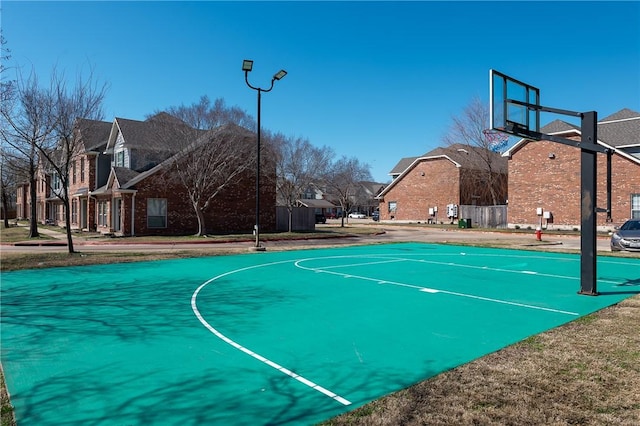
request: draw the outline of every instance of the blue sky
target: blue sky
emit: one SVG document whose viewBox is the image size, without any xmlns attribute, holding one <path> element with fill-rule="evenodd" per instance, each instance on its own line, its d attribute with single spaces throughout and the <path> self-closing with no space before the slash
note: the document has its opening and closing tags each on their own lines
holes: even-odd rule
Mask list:
<svg viewBox="0 0 640 426">
<path fill-rule="evenodd" d="M 388 173 L 402 157 L 418 156 L 440 145 L 454 115 L 459 115 L 475 96 L 488 102 L 488 72 L 492 68 L 540 88 L 542 105 L 578 111 L 598 110 L 599 119 L 627 107 L 640 112 L 640 1 L 631 2 L 361 2 L 116 2 L 18 2 L 5 0 L 0 4 L 3 34 L 13 57 L 7 65 L 20 68 L 25 76 L 33 69 L 44 83 L 54 67 L 72 77 L 93 67 L 96 78 L 109 84 L 105 107 L 105 121 L 118 117 L 143 120 L 150 113 L 171 106 L 196 102 L 203 95 L 224 99 L 228 106 L 238 106 L 256 117 L 256 92 L 245 86 L 242 59 L 254 59 L 254 70 L 248 75 L 252 84 L 267 88 L 273 74 L 283 67 L 289 74 L 262 98 L 262 127 L 309 140 L 315 146 L 330 146 L 338 156 L 355 156 L 370 165 L 374 181 L 388 182 Z M 542 125 L 556 118 L 571 120 L 564 116 L 544 116 Z"/>
</svg>

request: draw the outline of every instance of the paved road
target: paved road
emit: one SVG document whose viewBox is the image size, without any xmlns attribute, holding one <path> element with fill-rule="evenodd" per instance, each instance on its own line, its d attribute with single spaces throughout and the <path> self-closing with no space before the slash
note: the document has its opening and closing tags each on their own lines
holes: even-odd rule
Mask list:
<svg viewBox="0 0 640 426">
<path fill-rule="evenodd" d="M 295 240 L 267 241 L 262 244 L 267 248 L 275 250 L 293 248 L 336 246 L 355 244 L 411 241 L 426 242 L 459 242 L 496 241 L 510 242 L 514 245 L 525 247 L 534 246 L 538 249 L 551 250 L 580 250 L 580 240 L 579 236 L 555 235 L 543 235 L 543 243 L 536 241 L 533 231 L 529 234 L 480 231 L 469 229 L 446 230 L 438 228 L 432 228 L 377 224 L 376 227 L 383 228 L 385 232 L 379 235 L 369 236 L 307 240 Z M 200 241 L 196 243 L 154 243 L 136 244 L 131 240 L 114 240 L 113 243 L 97 242 L 78 237 L 74 243 L 76 250 L 83 252 L 106 251 L 146 251 L 218 250 L 247 251 L 253 247 L 253 241 L 221 243 L 221 242 L 204 243 Z M 55 238 L 38 246 L 26 246 L 2 245 L 1 251 L 7 253 L 60 252 L 66 251 L 66 235 L 60 232 L 42 229 L 41 233 L 50 235 Z M 599 251 L 610 251 L 608 238 L 598 238 L 597 245 Z M 370 221 L 359 221 L 351 219 L 350 224 L 367 225 Z M 339 226 L 339 221 L 325 225 L 319 225 L 319 228 L 326 227 Z"/>
</svg>

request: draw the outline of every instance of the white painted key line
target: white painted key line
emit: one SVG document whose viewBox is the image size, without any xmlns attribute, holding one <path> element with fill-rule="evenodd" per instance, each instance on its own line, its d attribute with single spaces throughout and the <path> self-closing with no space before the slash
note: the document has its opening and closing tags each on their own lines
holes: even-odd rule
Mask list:
<svg viewBox="0 0 640 426">
<path fill-rule="evenodd" d="M 481 296 L 444 290 L 429 288 L 417 285 L 392 281 L 387 281 L 376 278 L 343 273 L 328 269 L 335 269 L 341 266 L 328 266 L 320 268 L 310 267 L 303 266 L 303 262 L 313 259 L 303 259 L 295 262 L 295 266 L 303 269 L 313 271 L 317 273 L 323 273 L 368 281 L 373 281 L 378 283 L 413 288 L 423 292 L 434 294 L 439 293 L 502 304 L 510 305 L 523 308 L 546 311 L 574 316 L 579 316 L 579 313 L 533 305 L 526 304 Z M 495 268 L 479 267 L 466 265 L 462 265 L 449 262 L 440 262 L 410 259 L 394 258 L 390 258 L 385 261 L 370 262 L 359 264 L 351 264 L 345 266 L 361 266 L 375 264 L 405 261 L 438 264 L 450 266 L 469 267 L 477 269 L 491 269 L 497 271 L 504 272 L 546 276 L 552 276 L 557 278 L 574 279 L 573 277 L 568 277 L 556 275 L 542 274 L 531 271 L 517 271 Z"/>
<path fill-rule="evenodd" d="M 193 294 L 191 300 L 191 306 L 195 315 L 204 326 L 215 335 L 226 343 L 241 351 L 259 361 L 271 367 L 313 389 L 346 406 L 351 405 L 350 401 L 333 392 L 278 364 L 241 345 L 223 334 L 205 320 L 201 314 L 197 306 L 197 296 L 203 288 L 212 282 L 224 276 L 234 273 L 260 267 L 281 263 L 287 263 L 292 261 L 287 261 L 283 262 L 277 262 L 269 264 L 257 265 L 228 272 L 217 276 L 207 281 L 197 288 Z"/>
</svg>

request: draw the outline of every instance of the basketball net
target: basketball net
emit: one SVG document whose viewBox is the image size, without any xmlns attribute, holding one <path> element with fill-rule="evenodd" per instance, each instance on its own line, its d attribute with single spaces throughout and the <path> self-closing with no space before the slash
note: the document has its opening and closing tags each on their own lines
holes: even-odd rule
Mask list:
<svg viewBox="0 0 640 426">
<path fill-rule="evenodd" d="M 488 146 L 492 151 L 498 152 L 505 148 L 507 144 L 510 136 L 505 133 L 490 129 L 486 129 L 482 131 Z"/>
</svg>

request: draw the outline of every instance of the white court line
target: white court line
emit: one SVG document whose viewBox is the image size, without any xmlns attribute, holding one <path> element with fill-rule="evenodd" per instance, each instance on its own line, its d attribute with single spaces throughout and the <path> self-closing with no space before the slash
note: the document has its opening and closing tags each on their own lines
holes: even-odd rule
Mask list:
<svg viewBox="0 0 640 426">
<path fill-rule="evenodd" d="M 351 402 L 337 394 L 323 387 L 264 357 L 241 345 L 223 334 L 207 322 L 203 317 L 197 307 L 197 296 L 203 288 L 212 282 L 227 275 L 260 267 L 293 262 L 290 260 L 277 262 L 247 267 L 221 274 L 207 281 L 198 287 L 193 294 L 191 300 L 191 306 L 194 313 L 200 322 L 211 332 L 226 343 L 241 351 L 259 361 L 269 366 L 319 392 L 346 406 L 350 405 Z"/>
<path fill-rule="evenodd" d="M 383 264 L 399 262 L 403 262 L 408 259 L 390 259 L 372 262 L 358 263 L 342 265 L 327 266 L 322 268 L 323 270 L 349 267 L 364 266 Z M 302 267 L 302 269 L 314 269 L 310 268 Z"/>
<path fill-rule="evenodd" d="M 515 306 L 525 308 L 564 314 L 575 316 L 579 316 L 581 314 L 573 312 L 520 303 L 474 295 L 443 290 L 410 284 L 391 281 L 382 280 L 375 278 L 342 273 L 335 271 L 331 271 L 321 268 L 304 267 L 301 263 L 311 259 L 303 259 L 295 262 L 295 266 L 305 270 L 341 276 L 345 278 L 352 278 L 386 284 L 417 289 L 421 291 L 434 294 L 440 293 L 497 303 Z M 490 270 L 538 275 L 543 276 L 553 276 L 555 275 L 541 274 L 531 271 L 518 271 L 504 270 L 497 268 L 480 267 L 465 265 L 461 265 L 449 262 L 440 262 L 398 258 L 393 261 L 403 261 L 418 262 L 451 266 L 455 266 L 468 267 L 476 269 Z M 573 277 L 555 276 L 560 278 L 569 278 L 574 279 Z M 327 268 L 333 268 L 332 265 Z"/>
<path fill-rule="evenodd" d="M 455 262 L 442 262 L 426 260 L 407 259 L 408 261 L 440 265 L 453 266 L 461 268 L 474 269 L 486 270 L 498 272 L 502 272 L 518 274 L 531 275 L 554 278 L 573 280 L 578 280 L 581 278 L 576 277 L 553 274 L 542 273 L 533 271 L 523 270 L 515 270 L 500 268 L 493 268 L 485 266 L 478 266 L 454 263 Z"/>
<path fill-rule="evenodd" d="M 443 290 L 425 288 L 419 291 L 431 293 L 442 293 L 457 296 L 492 302 L 526 308 L 547 311 L 557 313 L 565 314 L 575 316 L 579 316 L 580 314 L 574 312 L 542 307 L 538 306 L 525 304 L 497 299 L 480 296 L 469 294 L 454 292 Z"/>
</svg>

